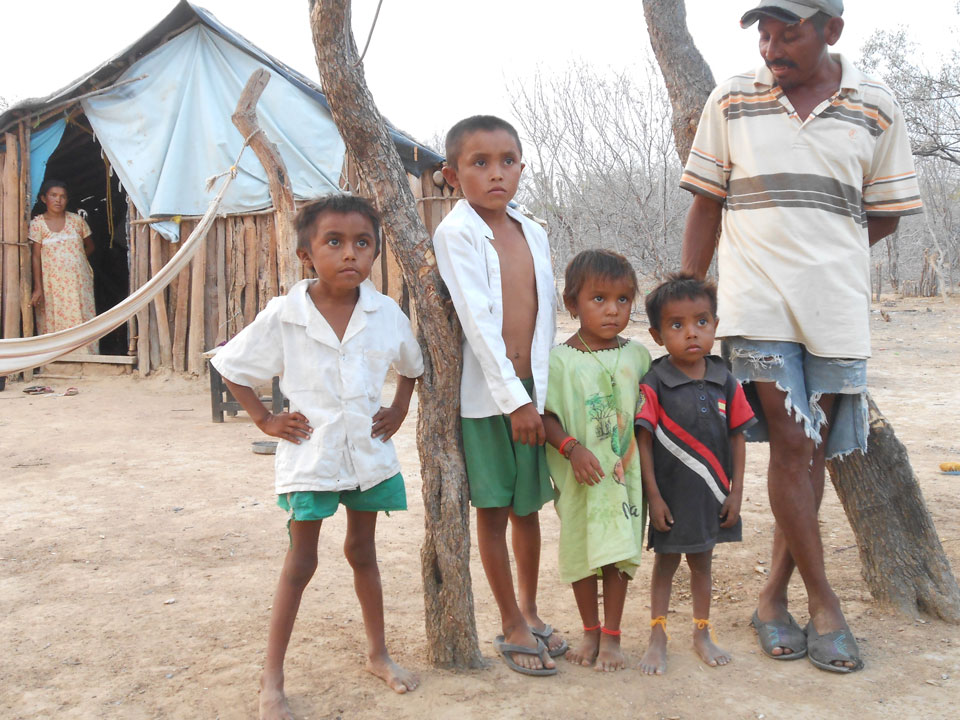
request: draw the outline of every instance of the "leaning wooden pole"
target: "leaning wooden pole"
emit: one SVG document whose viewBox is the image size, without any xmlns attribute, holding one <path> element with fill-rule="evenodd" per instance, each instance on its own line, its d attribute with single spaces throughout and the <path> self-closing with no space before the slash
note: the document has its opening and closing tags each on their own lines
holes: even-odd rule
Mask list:
<svg viewBox="0 0 960 720">
<path fill-rule="evenodd" d="M 425 518 L 425 537 L 421 551 L 429 661 L 436 666 L 479 667 L 482 661 L 478 646 L 469 565 L 469 518 L 468 495 L 459 431 L 460 329 L 437 270 L 431 240 L 421 220 L 401 162 L 381 116 L 366 85 L 350 27 L 350 0 L 314 0 L 311 4 L 311 21 L 319 71 L 333 118 L 352 158 L 357 160 L 361 189 L 374 199 L 382 215 L 385 240 L 392 246 L 415 301 L 421 336 L 425 343 L 425 372 L 420 384 L 418 436 Z"/>
<path fill-rule="evenodd" d="M 904 446 L 896 436 L 893 428 L 868 395 L 870 427 L 867 454 L 856 452 L 827 464 L 831 479 L 856 537 L 862 564 L 862 574 L 873 596 L 883 605 L 910 616 L 920 611 L 953 623 L 960 623 L 960 589 L 944 552 Z"/>
<path fill-rule="evenodd" d="M 872 594 L 880 604 L 911 616 L 924 611 L 951 623 L 960 623 L 960 590 L 939 540 L 905 449 L 869 395 L 870 429 L 867 454 L 856 452 L 828 463 L 830 475 L 858 542 L 865 580 Z M 712 75 L 693 43 L 686 26 L 684 3 L 680 0 L 643 0 L 649 35 L 670 95 L 673 112 L 676 147 L 682 162 L 687 157 L 703 107 L 712 88 Z M 710 88 L 696 78 L 711 79 Z"/>
<path fill-rule="evenodd" d="M 232 116 L 233 123 L 245 138 L 250 138 L 249 144 L 263 167 L 268 179 L 269 190 L 275 211 L 275 231 L 277 235 L 279 274 L 279 294 L 284 294 L 300 279 L 299 264 L 296 254 L 296 235 L 294 225 L 295 205 L 292 187 L 284 162 L 276 146 L 261 130 L 256 114 L 256 105 L 270 78 L 270 73 L 261 67 L 251 75 L 244 89 L 236 110 Z M 256 297 L 256 287 L 249 291 Z"/>
</svg>

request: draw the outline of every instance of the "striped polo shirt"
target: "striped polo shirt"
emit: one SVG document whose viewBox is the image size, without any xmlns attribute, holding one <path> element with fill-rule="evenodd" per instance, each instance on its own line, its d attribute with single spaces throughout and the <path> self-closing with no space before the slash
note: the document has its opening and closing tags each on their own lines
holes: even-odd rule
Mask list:
<svg viewBox="0 0 960 720">
<path fill-rule="evenodd" d="M 869 358 L 870 271 L 867 216 L 903 216 L 923 211 L 903 113 L 888 87 L 865 76 L 840 55 L 832 55 L 843 66 L 839 93 L 821 103 L 805 121 L 801 119 L 767 67 L 722 82 L 712 93 L 706 104 L 680 186 L 724 203 L 722 231 L 718 247 L 720 337 L 740 336 L 752 339 L 796 342 L 822 357 Z"/>
</svg>

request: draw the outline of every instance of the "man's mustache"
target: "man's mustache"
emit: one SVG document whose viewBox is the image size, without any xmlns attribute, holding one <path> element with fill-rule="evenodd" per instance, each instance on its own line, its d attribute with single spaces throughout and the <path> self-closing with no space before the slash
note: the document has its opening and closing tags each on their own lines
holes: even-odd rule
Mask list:
<svg viewBox="0 0 960 720">
<path fill-rule="evenodd" d="M 767 67 L 771 69 L 776 68 L 785 68 L 796 69 L 796 64 L 789 60 L 778 60 L 776 61 L 766 62 Z"/>
</svg>

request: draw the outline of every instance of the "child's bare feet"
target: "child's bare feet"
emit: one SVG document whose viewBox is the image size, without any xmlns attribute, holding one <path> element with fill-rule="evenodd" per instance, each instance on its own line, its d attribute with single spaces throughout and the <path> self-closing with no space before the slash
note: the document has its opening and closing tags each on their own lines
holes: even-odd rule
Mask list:
<svg viewBox="0 0 960 720">
<path fill-rule="evenodd" d="M 607 633 L 603 633 L 600 637 L 599 649 L 594 670 L 604 672 L 611 672 L 625 668 L 625 659 L 622 653 L 620 645 L 620 636 Z"/>
<path fill-rule="evenodd" d="M 703 662 L 709 666 L 714 667 L 725 665 L 732 661 L 732 657 L 729 652 L 718 647 L 714 643 L 711 637 L 709 623 L 701 627 L 695 627 L 693 633 L 693 646 Z"/>
<path fill-rule="evenodd" d="M 418 686 L 420 681 L 418 675 L 396 664 L 386 653 L 380 656 L 368 658 L 366 670 L 381 679 L 392 689 L 400 695 L 415 690 Z"/>
<path fill-rule="evenodd" d="M 283 678 L 267 677 L 265 673 L 261 678 L 261 683 L 259 705 L 259 720 L 294 720 L 292 713 L 288 705 L 283 689 Z"/>
<path fill-rule="evenodd" d="M 583 636 L 580 643 L 576 647 L 572 647 L 565 655 L 567 661 L 584 667 L 588 667 L 594 663 L 598 656 L 600 641 L 600 629 L 598 628 L 591 630 L 584 629 Z"/>
<path fill-rule="evenodd" d="M 420 678 L 417 674 L 399 666 L 385 653 L 379 656 L 367 658 L 367 672 L 381 679 L 395 692 L 402 694 L 414 691 L 420 683 Z"/>
<path fill-rule="evenodd" d="M 666 669 L 666 662 L 667 654 L 666 650 L 667 642 L 667 637 L 665 632 L 660 626 L 656 626 L 652 629 L 647 649 L 641 659 L 640 668 L 641 672 L 647 675 L 663 675 Z"/>
</svg>

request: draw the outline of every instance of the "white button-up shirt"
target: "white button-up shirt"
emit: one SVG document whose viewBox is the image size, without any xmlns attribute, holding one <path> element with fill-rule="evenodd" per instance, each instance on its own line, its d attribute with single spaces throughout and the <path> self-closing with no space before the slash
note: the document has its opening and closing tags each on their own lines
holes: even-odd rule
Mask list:
<svg viewBox="0 0 960 720">
<path fill-rule="evenodd" d="M 223 376 L 236 384 L 253 387 L 280 375 L 280 388 L 290 402 L 290 410 L 304 414 L 313 428 L 312 436 L 298 445 L 281 439 L 276 454 L 276 492 L 366 490 L 397 474 L 401 469 L 392 442 L 371 437 L 372 419 L 381 406 L 381 394 L 388 369 L 392 364 L 400 375 L 416 379 L 423 373 L 423 358 L 408 319 L 393 300 L 377 292 L 369 282 L 362 283 L 358 300 L 341 341 L 306 292 L 314 279 L 296 283 L 286 296 L 274 297 L 254 321 L 222 348 L 211 362 Z"/>
<path fill-rule="evenodd" d="M 499 255 L 491 243 L 493 232 L 466 200 L 460 200 L 438 226 L 433 239 L 438 268 L 451 296 L 463 330 L 463 367 L 461 383 L 461 415 L 470 419 L 510 413 L 531 401 L 508 358 L 502 332 L 504 298 L 502 292 Z M 546 397 L 549 356 L 555 333 L 556 299 L 550 251 L 546 233 L 542 227 L 513 208 L 507 207 L 508 215 L 520 223 L 533 260 L 537 288 L 538 308 L 531 348 L 531 361 L 535 390 L 534 402 L 539 412 L 543 412 Z"/>
</svg>

